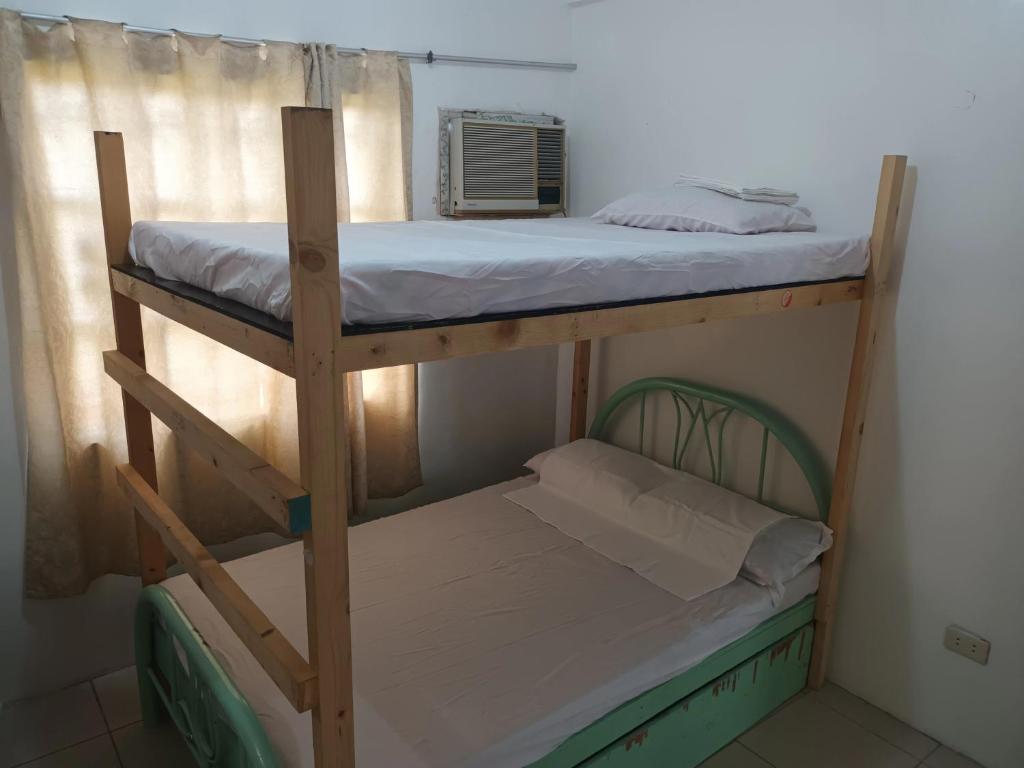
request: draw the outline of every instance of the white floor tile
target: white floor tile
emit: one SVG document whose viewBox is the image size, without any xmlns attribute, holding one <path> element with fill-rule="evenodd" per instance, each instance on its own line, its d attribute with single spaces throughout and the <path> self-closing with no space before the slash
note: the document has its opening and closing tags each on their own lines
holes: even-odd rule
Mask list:
<svg viewBox="0 0 1024 768">
<path fill-rule="evenodd" d="M 196 766 L 196 762 L 181 736 L 172 724 L 166 721 L 157 727 L 149 728 L 139 722 L 113 732 L 113 737 L 123 768 L 191 768 Z"/>
<path fill-rule="evenodd" d="M 980 764 L 944 746 L 942 746 L 925 760 L 924 765 L 928 768 L 983 768 Z"/>
<path fill-rule="evenodd" d="M 840 687 L 830 683 L 813 693 L 819 700 L 860 725 L 868 731 L 917 758 L 921 761 L 936 749 L 938 742 L 912 728 L 896 718 L 866 702 Z"/>
<path fill-rule="evenodd" d="M 701 764 L 698 768 L 772 768 L 771 765 L 740 744 L 734 742 Z"/>
<path fill-rule="evenodd" d="M 105 719 L 110 730 L 116 730 L 130 724 L 138 722 L 141 718 L 136 671 L 135 667 L 129 667 L 95 679 L 93 682 Z"/>
<path fill-rule="evenodd" d="M 805 696 L 797 700 L 741 737 L 741 743 L 777 768 L 913 768 L 919 764 L 916 759 L 879 738 L 820 702 L 815 696 Z"/>
<path fill-rule="evenodd" d="M 109 733 L 104 735 L 65 749 L 23 765 L 19 768 L 120 768 L 120 764 Z"/>
<path fill-rule="evenodd" d="M 0 712 L 0 768 L 9 768 L 83 742 L 106 733 L 106 727 L 91 684 L 84 683 L 49 695 L 4 705 Z"/>
</svg>

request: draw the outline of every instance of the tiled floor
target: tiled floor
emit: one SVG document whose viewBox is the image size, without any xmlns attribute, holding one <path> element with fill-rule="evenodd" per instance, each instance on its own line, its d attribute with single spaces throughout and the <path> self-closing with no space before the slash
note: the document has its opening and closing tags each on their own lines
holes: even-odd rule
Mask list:
<svg viewBox="0 0 1024 768">
<path fill-rule="evenodd" d="M 144 729 L 140 717 L 134 668 L 128 668 L 47 696 L 7 705 L 0 712 L 0 768 L 191 768 L 196 763 L 172 726 Z M 819 691 L 799 695 L 732 744 L 704 763 L 701 768 L 976 768 L 980 766 L 840 688 L 831 684 Z"/>
<path fill-rule="evenodd" d="M 0 768 L 162 768 L 193 768 L 195 761 L 175 730 L 169 724 L 153 730 L 142 727 L 134 668 L 128 668 L 47 696 L 6 705 L 0 711 Z"/>
</svg>

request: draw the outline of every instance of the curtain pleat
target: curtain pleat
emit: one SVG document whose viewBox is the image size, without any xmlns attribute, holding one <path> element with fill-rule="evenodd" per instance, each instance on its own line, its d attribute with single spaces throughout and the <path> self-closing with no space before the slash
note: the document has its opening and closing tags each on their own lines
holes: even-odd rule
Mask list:
<svg viewBox="0 0 1024 768">
<path fill-rule="evenodd" d="M 133 219 L 285 221 L 280 106 L 306 103 L 306 60 L 302 46 L 289 44 L 239 45 L 217 38 L 126 32 L 121 25 L 83 20 L 42 28 L 12 12 L 0 10 L 0 112 L 8 156 L 13 245 L 0 254 L 8 293 L 18 297 L 11 337 L 19 344 L 29 442 L 25 569 L 26 593 L 37 598 L 76 594 L 103 573 L 137 573 L 132 512 L 114 482 L 114 466 L 127 458 L 119 387 L 103 373 L 100 351 L 114 347 L 92 134 L 93 130 L 116 130 L 124 134 Z M 294 381 L 190 330 L 143 309 L 148 368 L 177 393 L 293 478 L 298 476 Z M 274 523 L 154 420 L 160 493 L 204 543 L 216 543 L 275 528 Z M 366 445 L 365 467 L 383 467 L 390 478 L 379 484 L 366 471 L 356 483 L 370 491 L 408 489 L 419 482 L 417 450 L 415 462 L 370 461 L 377 417 L 368 415 L 377 399 L 364 397 Z M 415 409 L 402 408 L 405 446 L 416 445 Z M 416 467 L 397 482 L 394 471 Z M 336 143 L 337 156 L 345 158 L 345 143 Z M 400 375 L 406 396 L 409 374 Z M 358 401 L 352 423 L 361 421 Z M 415 402 L 415 372 L 410 397 Z"/>
</svg>

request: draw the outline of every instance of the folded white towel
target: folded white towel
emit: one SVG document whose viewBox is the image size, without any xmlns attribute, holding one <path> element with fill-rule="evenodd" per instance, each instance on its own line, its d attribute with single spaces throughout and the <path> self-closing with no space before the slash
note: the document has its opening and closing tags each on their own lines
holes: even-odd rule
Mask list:
<svg viewBox="0 0 1024 768">
<path fill-rule="evenodd" d="M 677 183 L 684 186 L 694 186 L 712 190 L 741 199 L 748 201 L 793 205 L 799 200 L 798 193 L 769 187 L 752 187 L 727 183 L 722 181 L 696 176 L 681 174 Z"/>
</svg>

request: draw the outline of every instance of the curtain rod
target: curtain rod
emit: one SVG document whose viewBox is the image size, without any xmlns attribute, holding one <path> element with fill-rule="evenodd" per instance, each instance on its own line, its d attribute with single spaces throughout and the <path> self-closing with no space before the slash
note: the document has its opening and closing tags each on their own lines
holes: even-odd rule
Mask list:
<svg viewBox="0 0 1024 768">
<path fill-rule="evenodd" d="M 525 60 L 437 54 L 430 50 L 425 53 L 398 51 L 397 55 L 410 61 L 421 62 L 429 64 L 440 63 L 519 68 L 541 69 L 563 71 L 575 71 L 578 66 L 574 63 Z M 22 18 L 32 21 L 66 24 L 71 23 L 69 17 L 25 12 L 20 12 Z M 269 41 L 209 34 L 195 33 L 196 37 L 216 37 L 228 43 L 247 45 L 264 45 Z M 154 28 L 122 24 L 123 30 L 158 35 L 173 36 L 177 34 L 175 30 Z M 335 46 L 337 51 L 345 53 L 362 53 L 367 49 Z"/>
</svg>

